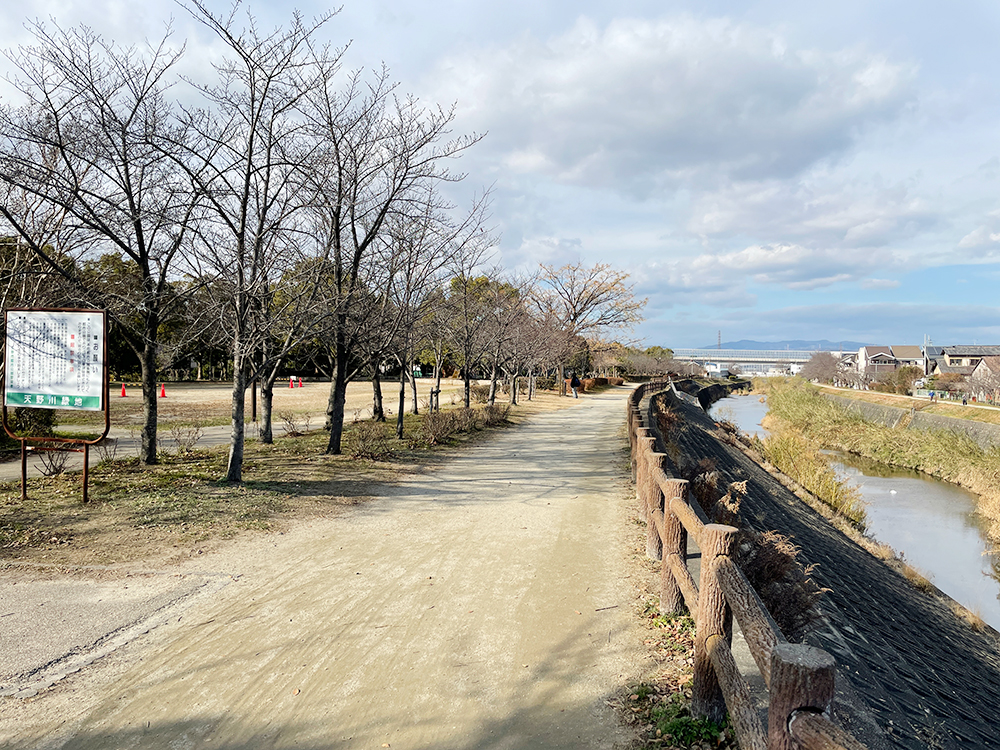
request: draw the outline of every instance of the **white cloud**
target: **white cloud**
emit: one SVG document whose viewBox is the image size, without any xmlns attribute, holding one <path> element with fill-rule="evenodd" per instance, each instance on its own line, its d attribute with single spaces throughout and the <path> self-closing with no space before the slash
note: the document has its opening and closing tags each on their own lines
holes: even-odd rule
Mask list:
<svg viewBox="0 0 1000 750">
<path fill-rule="evenodd" d="M 881 290 L 894 289 L 899 287 L 901 283 L 897 280 L 887 279 L 866 279 L 861 284 L 861 288 L 868 290 Z"/>
<path fill-rule="evenodd" d="M 543 41 L 527 35 L 513 43 L 442 63 L 437 72 L 434 99 L 458 102 L 463 123 L 490 134 L 486 148 L 500 153 L 506 165 L 557 181 L 600 188 L 613 187 L 648 196 L 657 187 L 791 176 L 848 148 L 868 123 L 895 118 L 911 96 L 912 69 L 859 51 L 790 50 L 787 43 L 773 32 L 723 19 L 703 20 L 687 16 L 663 20 L 619 19 L 601 27 L 582 17 L 567 32 Z"/>
<path fill-rule="evenodd" d="M 784 241 L 856 248 L 885 246 L 926 230 L 941 221 L 940 210 L 918 195 L 905 183 L 886 186 L 840 174 L 819 173 L 797 180 L 775 180 L 734 183 L 699 195 L 692 205 L 687 228 L 694 234 L 707 237 L 746 235 L 780 238 Z"/>
</svg>

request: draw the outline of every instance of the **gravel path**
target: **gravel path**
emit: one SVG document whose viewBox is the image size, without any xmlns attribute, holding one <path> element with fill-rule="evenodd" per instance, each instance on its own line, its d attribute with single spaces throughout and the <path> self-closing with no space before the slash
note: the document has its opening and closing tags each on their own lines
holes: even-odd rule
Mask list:
<svg viewBox="0 0 1000 750">
<path fill-rule="evenodd" d="M 830 589 L 821 604 L 828 621 L 806 639 L 834 654 L 840 669 L 872 711 L 891 748 L 1000 748 L 1000 652 L 995 631 L 977 632 L 955 616 L 943 598 L 919 592 L 909 582 L 838 531 L 741 452 L 716 440 L 713 423 L 698 407 L 678 402 L 682 425 L 673 438 L 686 458 L 711 457 L 725 482 L 748 480 L 748 496 L 741 505 L 746 523 L 761 530 L 774 529 L 790 536 L 802 549 L 801 559 L 816 566 L 813 576 L 820 585 Z"/>
<path fill-rule="evenodd" d="M 582 398 L 573 407 L 541 415 L 428 471 L 386 489 L 385 496 L 337 517 L 303 522 L 284 534 L 243 540 L 196 562 L 227 584 L 185 599 L 185 608 L 159 610 L 163 624 L 31 699 L 0 698 L 0 746 L 8 748 L 196 748 L 612 748 L 625 746 L 629 738 L 605 702 L 641 670 L 642 658 L 629 577 L 626 495 L 622 481 L 621 419 L 627 388 Z"/>
</svg>

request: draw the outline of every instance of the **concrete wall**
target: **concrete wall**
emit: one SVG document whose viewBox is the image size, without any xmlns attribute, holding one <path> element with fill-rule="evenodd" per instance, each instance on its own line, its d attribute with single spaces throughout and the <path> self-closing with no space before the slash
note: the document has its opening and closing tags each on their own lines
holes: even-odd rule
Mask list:
<svg viewBox="0 0 1000 750">
<path fill-rule="evenodd" d="M 925 413 L 908 409 L 871 403 L 830 394 L 824 394 L 830 399 L 844 406 L 850 411 L 858 413 L 866 420 L 891 427 L 897 427 L 905 417 L 912 415 L 905 429 L 928 430 L 946 430 L 966 434 L 985 450 L 1000 445 L 1000 425 L 991 424 Z"/>
</svg>

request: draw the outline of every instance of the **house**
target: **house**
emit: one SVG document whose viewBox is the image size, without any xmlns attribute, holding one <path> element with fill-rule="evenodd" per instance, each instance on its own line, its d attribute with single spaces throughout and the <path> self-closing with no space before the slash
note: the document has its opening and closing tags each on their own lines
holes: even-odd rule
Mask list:
<svg viewBox="0 0 1000 750">
<path fill-rule="evenodd" d="M 897 363 L 897 367 L 912 366 L 918 367 L 922 372 L 926 372 L 925 367 L 926 362 L 924 353 L 920 346 L 900 345 L 892 345 L 890 348 L 891 352 Z"/>
<path fill-rule="evenodd" d="M 1000 396 L 1000 356 L 984 356 L 975 367 L 968 379 L 972 395 L 980 400 L 996 401 Z"/>
<path fill-rule="evenodd" d="M 857 367 L 860 375 L 874 377 L 881 372 L 894 371 L 897 366 L 896 360 L 892 353 L 891 346 L 864 346 L 859 349 L 857 360 Z"/>
<path fill-rule="evenodd" d="M 937 365 L 943 361 L 943 351 L 944 347 L 931 345 L 927 345 L 924 351 L 925 361 L 924 372 L 925 376 L 929 376 L 934 372 Z"/>
<path fill-rule="evenodd" d="M 960 346 L 947 346 L 942 348 L 942 356 L 945 364 L 949 367 L 976 367 L 985 356 L 1000 356 L 1000 346 L 986 345 L 962 345 Z"/>
</svg>

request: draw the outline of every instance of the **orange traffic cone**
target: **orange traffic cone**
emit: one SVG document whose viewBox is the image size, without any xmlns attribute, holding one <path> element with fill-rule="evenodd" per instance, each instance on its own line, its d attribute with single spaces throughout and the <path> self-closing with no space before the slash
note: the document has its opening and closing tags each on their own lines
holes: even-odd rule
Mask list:
<svg viewBox="0 0 1000 750">
<path fill-rule="evenodd" d="M 165 388 L 165 383 L 161 383 L 161 391 L 160 396 L 161 398 L 166 397 Z"/>
<path fill-rule="evenodd" d="M 290 377 L 289 384 L 289 388 L 294 388 L 294 377 Z"/>
<path fill-rule="evenodd" d="M 123 398 L 127 397 L 126 391 L 126 387 L 123 381 L 121 389 L 121 397 Z"/>
<path fill-rule="evenodd" d="M 298 379 L 298 385 L 300 388 L 303 387 L 303 382 L 301 376 Z"/>
</svg>

